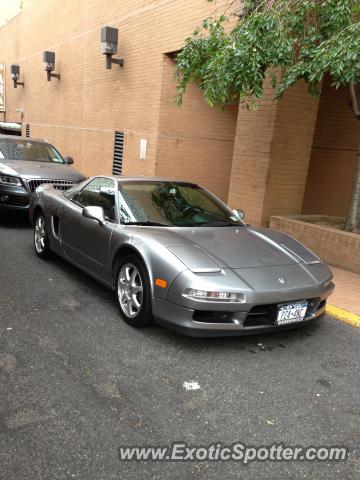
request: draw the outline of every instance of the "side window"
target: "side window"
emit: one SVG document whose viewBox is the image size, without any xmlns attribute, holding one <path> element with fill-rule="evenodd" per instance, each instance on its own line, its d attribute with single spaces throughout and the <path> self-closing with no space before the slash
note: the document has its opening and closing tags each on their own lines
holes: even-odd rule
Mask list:
<svg viewBox="0 0 360 480">
<path fill-rule="evenodd" d="M 77 198 L 77 203 L 84 207 L 89 206 L 98 206 L 104 209 L 105 216 L 108 220 L 115 221 L 115 192 L 116 192 L 114 180 L 103 178 L 96 178 L 85 186 Z"/>
</svg>

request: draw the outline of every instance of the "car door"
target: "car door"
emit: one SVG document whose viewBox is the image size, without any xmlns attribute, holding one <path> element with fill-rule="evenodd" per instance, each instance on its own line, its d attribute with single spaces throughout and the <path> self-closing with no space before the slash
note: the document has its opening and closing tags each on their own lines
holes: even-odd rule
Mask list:
<svg viewBox="0 0 360 480">
<path fill-rule="evenodd" d="M 61 224 L 60 226 L 62 247 L 67 258 L 81 267 L 107 283 L 111 283 L 111 269 L 108 264 L 109 250 L 110 241 L 113 230 L 117 222 L 116 211 L 116 184 L 114 180 L 106 177 L 97 177 L 91 181 L 73 198 L 68 207 L 63 210 L 60 219 Z M 97 221 L 83 217 L 82 212 L 83 208 L 88 206 L 98 206 L 103 208 L 106 221 L 105 225 L 100 225 Z"/>
</svg>

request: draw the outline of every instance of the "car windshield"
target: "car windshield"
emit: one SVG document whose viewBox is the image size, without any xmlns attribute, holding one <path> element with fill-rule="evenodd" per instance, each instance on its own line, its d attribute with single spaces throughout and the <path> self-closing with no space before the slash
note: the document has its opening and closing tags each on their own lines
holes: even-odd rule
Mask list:
<svg viewBox="0 0 360 480">
<path fill-rule="evenodd" d="M 16 160 L 35 161 L 57 163 L 65 164 L 64 160 L 56 149 L 51 145 L 43 142 L 20 139 L 9 139 L 0 138 L 0 159 Z"/>
<path fill-rule="evenodd" d="M 158 182 L 154 181 L 144 182 L 129 181 L 119 183 L 120 199 L 120 206 L 119 210 L 121 223 L 135 225 L 197 227 L 244 225 L 242 221 L 235 215 L 233 211 L 200 187 L 189 183 L 173 182 Z"/>
</svg>

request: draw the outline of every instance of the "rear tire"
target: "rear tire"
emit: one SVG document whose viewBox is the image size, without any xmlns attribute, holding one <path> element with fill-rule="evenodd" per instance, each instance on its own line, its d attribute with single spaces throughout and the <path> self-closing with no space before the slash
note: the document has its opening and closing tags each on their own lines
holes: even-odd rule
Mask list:
<svg viewBox="0 0 360 480">
<path fill-rule="evenodd" d="M 147 271 L 141 259 L 135 254 L 130 253 L 119 259 L 116 270 L 116 287 L 115 291 L 122 319 L 128 324 L 133 327 L 142 328 L 150 325 L 153 321 L 151 300 L 150 283 Z"/>
<path fill-rule="evenodd" d="M 35 254 L 42 259 L 47 259 L 51 256 L 51 252 L 49 246 L 49 240 L 47 232 L 46 223 L 45 218 L 42 212 L 40 212 L 35 216 L 34 229 L 34 242 Z"/>
</svg>

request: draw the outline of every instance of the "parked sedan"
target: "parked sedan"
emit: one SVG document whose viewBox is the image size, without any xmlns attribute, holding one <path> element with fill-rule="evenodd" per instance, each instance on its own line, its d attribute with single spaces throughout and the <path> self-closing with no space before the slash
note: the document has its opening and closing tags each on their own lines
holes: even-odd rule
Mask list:
<svg viewBox="0 0 360 480">
<path fill-rule="evenodd" d="M 63 158 L 56 148 L 45 141 L 6 135 L 0 135 L 0 212 L 6 210 L 26 210 L 28 207 L 31 193 L 40 185 L 46 183 L 52 184 L 58 189 L 64 190 L 86 178 L 84 176 L 69 165 L 73 163 L 72 157 L 67 157 Z"/>
<path fill-rule="evenodd" d="M 48 184 L 38 188 L 32 198 L 29 213 L 34 226 L 34 244 L 37 255 L 44 260 L 54 251 L 115 291 L 122 319 L 134 327 L 143 327 L 154 321 L 193 336 L 236 335 L 278 330 L 304 324 L 324 315 L 327 298 L 334 288 L 331 271 L 321 259 L 293 238 L 280 232 L 264 228 L 255 228 L 243 223 L 240 212 L 232 210 L 208 191 L 195 184 L 159 178 L 98 176 L 71 188 L 66 192 L 57 190 Z"/>
</svg>

